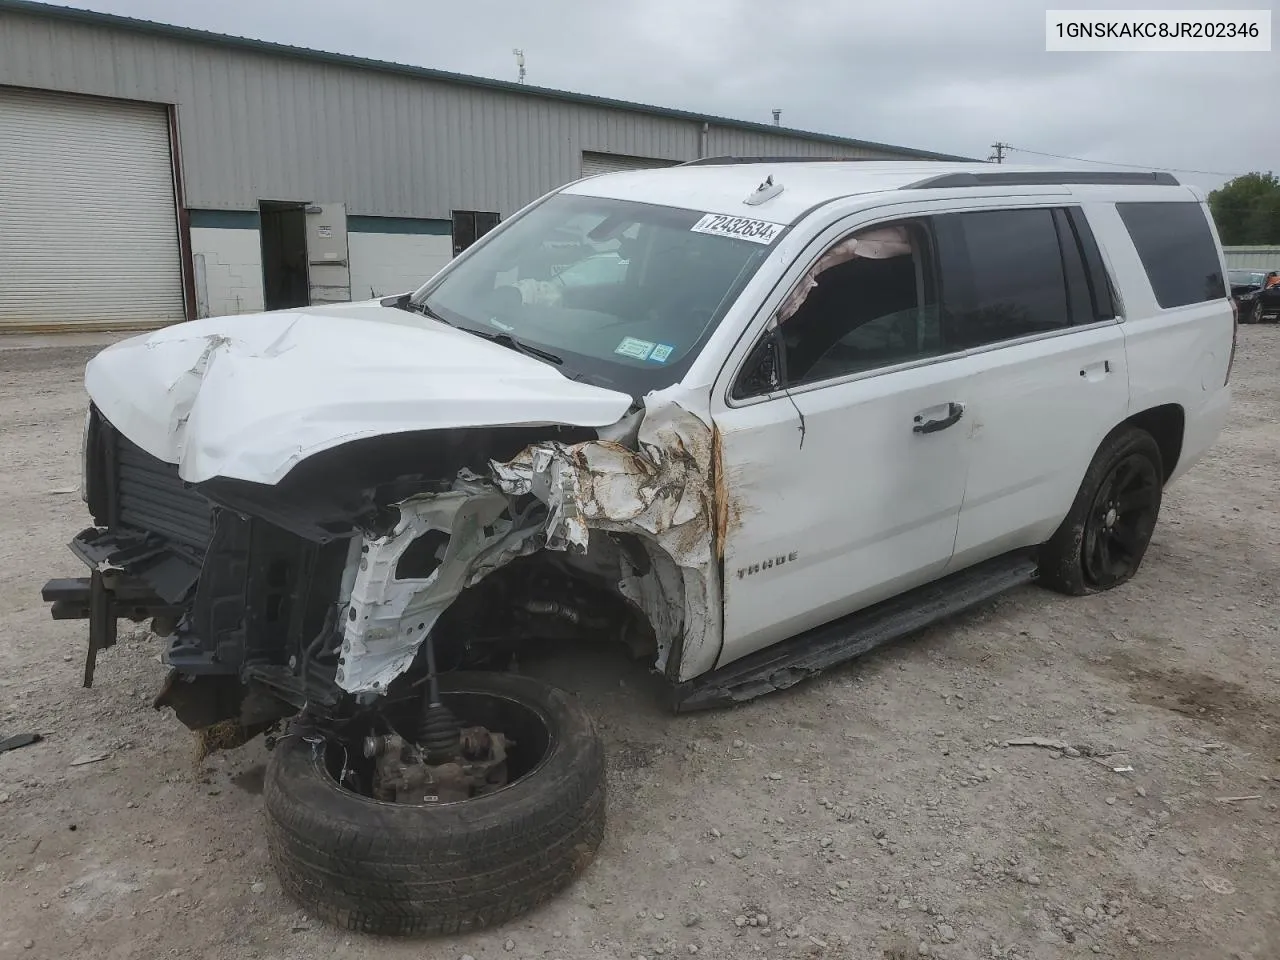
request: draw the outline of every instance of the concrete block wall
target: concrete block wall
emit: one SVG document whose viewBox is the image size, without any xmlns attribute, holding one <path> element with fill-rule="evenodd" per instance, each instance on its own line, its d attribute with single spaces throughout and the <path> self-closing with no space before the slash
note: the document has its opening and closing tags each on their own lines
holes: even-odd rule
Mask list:
<svg viewBox="0 0 1280 960">
<path fill-rule="evenodd" d="M 196 287 L 197 313 L 202 316 L 216 316 L 260 312 L 264 309 L 260 235 L 258 229 L 191 227 L 192 256 L 196 263 Z"/>
<path fill-rule="evenodd" d="M 452 239 L 450 235 L 379 233 L 349 230 L 348 239 L 352 300 L 356 301 L 406 292 L 418 288 L 449 262 L 452 257 Z"/>
</svg>

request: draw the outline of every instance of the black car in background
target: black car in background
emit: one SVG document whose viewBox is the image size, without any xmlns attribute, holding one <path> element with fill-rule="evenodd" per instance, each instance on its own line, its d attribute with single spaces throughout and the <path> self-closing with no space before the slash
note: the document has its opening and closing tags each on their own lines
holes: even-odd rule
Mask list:
<svg viewBox="0 0 1280 960">
<path fill-rule="evenodd" d="M 1233 269 L 1228 271 L 1232 297 L 1238 307 L 1240 323 L 1260 322 L 1259 309 L 1260 299 L 1266 285 L 1271 279 L 1277 276 L 1277 271 L 1249 269 Z M 1267 302 L 1272 303 L 1272 294 L 1280 298 L 1280 287 L 1274 286 L 1267 293 Z"/>
<path fill-rule="evenodd" d="M 1272 282 L 1257 293 L 1252 304 L 1252 313 L 1251 322 L 1264 323 L 1280 323 L 1280 282 Z M 1276 277 L 1276 271 L 1269 276 Z"/>
</svg>

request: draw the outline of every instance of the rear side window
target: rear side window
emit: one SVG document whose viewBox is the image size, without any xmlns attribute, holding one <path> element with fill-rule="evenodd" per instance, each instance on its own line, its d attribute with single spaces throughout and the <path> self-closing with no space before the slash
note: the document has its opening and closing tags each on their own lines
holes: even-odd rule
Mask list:
<svg viewBox="0 0 1280 960">
<path fill-rule="evenodd" d="M 985 211 L 937 216 L 934 221 L 941 272 L 943 327 L 948 342 L 962 349 L 1068 328 L 1072 322 L 1063 252 L 1053 209 L 1028 209 Z M 1078 259 L 1071 263 L 1076 295 L 1084 300 L 1085 282 Z"/>
<path fill-rule="evenodd" d="M 1135 245 L 1160 307 L 1165 309 L 1224 298 L 1226 290 L 1218 252 L 1201 204 L 1193 202 L 1134 202 L 1115 205 Z"/>
</svg>

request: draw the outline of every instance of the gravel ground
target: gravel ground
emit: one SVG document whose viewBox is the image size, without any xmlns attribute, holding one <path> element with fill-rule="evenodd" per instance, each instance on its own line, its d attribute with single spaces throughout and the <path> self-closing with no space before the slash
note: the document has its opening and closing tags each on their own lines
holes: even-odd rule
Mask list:
<svg viewBox="0 0 1280 960">
<path fill-rule="evenodd" d="M 539 662 L 536 671 L 579 694 L 601 721 L 610 756 L 610 823 L 596 864 L 557 901 L 506 928 L 453 940 L 406 943 L 335 932 L 307 919 L 282 894 L 269 868 L 261 834 L 261 743 L 196 763 L 193 736 L 148 703 L 163 675 L 155 639 L 137 629 L 100 657 L 95 688 L 79 688 L 86 627 L 50 621 L 38 591 L 46 577 L 82 573 L 63 544 L 88 521 L 75 489 L 84 404 L 80 373 L 91 347 L 0 350 L 0 600 L 11 613 L 0 648 L 0 735 L 38 730 L 45 741 L 0 757 L 0 957 L 187 958 L 618 958 L 655 957 L 793 958 L 1274 958 L 1280 955 L 1280 746 L 1280 669 L 1275 598 L 1280 581 L 1280 518 L 1273 505 L 1280 465 L 1280 328 L 1244 327 L 1236 367 L 1235 415 L 1215 450 L 1170 492 L 1144 569 L 1132 584 L 1103 596 L 1072 600 L 1025 587 L 982 609 L 784 693 L 733 710 L 683 717 L 663 713 L 643 672 L 590 649 Z M 1076 745 L 1067 752 L 1004 742 L 1036 736 Z"/>
</svg>

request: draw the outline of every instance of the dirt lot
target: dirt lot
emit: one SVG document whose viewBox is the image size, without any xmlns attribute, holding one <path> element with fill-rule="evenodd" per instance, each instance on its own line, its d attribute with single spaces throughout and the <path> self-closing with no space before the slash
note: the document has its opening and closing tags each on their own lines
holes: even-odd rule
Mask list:
<svg viewBox="0 0 1280 960">
<path fill-rule="evenodd" d="M 263 748 L 258 744 L 196 764 L 192 735 L 148 704 L 163 675 L 156 641 L 138 629 L 101 657 L 94 689 L 80 689 L 85 625 L 51 622 L 38 594 L 44 578 L 81 572 L 63 544 L 88 521 L 75 491 L 84 403 L 80 375 L 89 347 L 0 350 L 0 603 L 11 613 L 0 646 L 0 735 L 38 730 L 45 742 L 0 756 L 0 958 L 474 958 L 478 960 L 666 957 L 805 958 L 1273 958 L 1280 956 L 1280 659 L 1276 597 L 1280 579 L 1280 329 L 1242 327 L 1235 414 L 1216 451 L 1170 491 L 1148 560 L 1136 583 L 1105 596 L 1072 601 L 1032 588 L 807 684 L 741 708 L 683 718 L 663 713 L 643 672 L 591 651 L 539 663 L 536 670 L 578 693 L 602 722 L 610 753 L 610 827 L 598 860 L 569 892 L 531 917 L 486 934 L 424 944 L 378 940 L 332 931 L 306 919 L 282 894 L 267 861 L 260 830 Z M 1084 746 L 1083 756 L 1002 741 L 1037 736 Z"/>
</svg>

